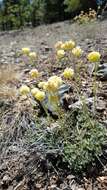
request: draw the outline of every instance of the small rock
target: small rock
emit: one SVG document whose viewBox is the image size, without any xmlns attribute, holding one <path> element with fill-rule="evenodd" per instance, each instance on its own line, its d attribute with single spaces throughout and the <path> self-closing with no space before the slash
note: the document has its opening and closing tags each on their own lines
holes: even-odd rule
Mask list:
<svg viewBox="0 0 107 190">
<path fill-rule="evenodd" d="M 11 179 L 9 175 L 5 175 L 2 180 L 3 182 L 8 183 L 12 180 Z"/>
<path fill-rule="evenodd" d="M 73 175 L 68 175 L 67 178 L 69 180 L 71 180 L 75 178 L 75 176 Z"/>
<path fill-rule="evenodd" d="M 36 184 L 36 188 L 39 189 L 41 188 L 41 184 Z"/>
<path fill-rule="evenodd" d="M 9 186 L 8 189 L 9 190 L 13 190 L 13 186 Z"/>
<path fill-rule="evenodd" d="M 106 120 L 104 121 L 103 122 L 104 126 L 107 127 L 107 120 Z"/>
<path fill-rule="evenodd" d="M 50 189 L 53 190 L 57 190 L 57 186 L 54 184 L 52 185 L 51 185 Z"/>
<path fill-rule="evenodd" d="M 72 184 L 71 182 L 70 187 L 71 189 L 74 190 L 78 190 L 78 186 L 74 183 Z"/>
<path fill-rule="evenodd" d="M 47 38 L 50 34 L 48 33 L 46 33 Z"/>
<path fill-rule="evenodd" d="M 44 48 L 46 52 L 50 51 L 52 49 L 50 47 L 46 46 Z"/>
<path fill-rule="evenodd" d="M 105 64 L 101 64 L 98 69 L 97 76 L 99 79 L 100 77 L 100 80 L 106 81 L 107 79 L 107 63 L 103 63 Z"/>
<path fill-rule="evenodd" d="M 69 105 L 69 109 L 73 109 L 71 108 L 75 109 L 76 108 L 81 109 L 83 104 L 82 101 L 78 100 L 80 101 L 78 101 L 73 104 Z M 91 98 L 87 98 L 86 101 L 86 103 L 88 106 L 92 106 L 94 99 L 92 96 Z"/>
<path fill-rule="evenodd" d="M 43 60 L 47 60 L 48 56 L 47 55 L 43 55 L 42 53 L 41 58 Z"/>
<path fill-rule="evenodd" d="M 106 107 L 106 105 L 104 101 L 100 100 L 99 99 L 96 107 L 97 112 L 98 111 L 104 111 Z"/>
</svg>

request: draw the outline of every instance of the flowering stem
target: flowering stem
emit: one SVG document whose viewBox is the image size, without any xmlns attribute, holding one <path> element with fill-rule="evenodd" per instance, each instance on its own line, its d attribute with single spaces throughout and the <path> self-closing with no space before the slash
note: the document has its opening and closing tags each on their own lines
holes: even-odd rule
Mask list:
<svg viewBox="0 0 107 190">
<path fill-rule="evenodd" d="M 97 97 L 97 93 L 98 87 L 96 79 L 97 81 L 97 73 L 98 67 L 98 63 L 95 63 L 95 70 L 94 77 L 93 81 L 94 79 L 93 84 L 93 88 L 94 98 L 94 102 L 93 109 L 94 117 L 96 114 L 96 109 Z"/>
</svg>

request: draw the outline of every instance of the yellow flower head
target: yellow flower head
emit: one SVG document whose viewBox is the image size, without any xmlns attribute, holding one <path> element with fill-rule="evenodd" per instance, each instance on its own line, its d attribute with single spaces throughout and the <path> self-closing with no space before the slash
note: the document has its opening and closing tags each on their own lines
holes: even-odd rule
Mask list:
<svg viewBox="0 0 107 190">
<path fill-rule="evenodd" d="M 83 52 L 81 48 L 78 46 L 74 48 L 73 47 L 72 54 L 76 57 L 80 57 L 81 56 Z"/>
<path fill-rule="evenodd" d="M 38 88 L 34 88 L 31 90 L 31 94 L 35 97 L 36 93 L 40 90 Z"/>
<path fill-rule="evenodd" d="M 49 92 L 56 92 L 58 90 L 62 83 L 63 82 L 61 78 L 57 76 L 53 76 L 49 78 L 47 83 L 45 85 L 45 90 L 47 90 Z"/>
<path fill-rule="evenodd" d="M 22 85 L 19 90 L 20 94 L 22 95 L 26 95 L 30 92 L 30 88 L 26 85 Z"/>
<path fill-rule="evenodd" d="M 43 81 L 41 82 L 39 82 L 38 86 L 39 88 L 43 88 L 44 90 L 44 86 L 45 86 L 47 82 Z"/>
<path fill-rule="evenodd" d="M 62 44 L 61 48 L 65 50 L 72 50 L 75 46 L 75 42 L 71 40 L 67 41 L 63 44 Z"/>
<path fill-rule="evenodd" d="M 33 78 L 37 78 L 39 75 L 40 77 L 40 75 L 37 69 L 32 69 L 29 74 L 31 74 L 29 75 Z"/>
<path fill-rule="evenodd" d="M 48 82 L 45 82 L 44 86 L 43 84 L 43 90 L 47 91 L 48 87 Z"/>
<path fill-rule="evenodd" d="M 92 51 L 94 52 L 89 53 L 87 57 L 90 62 L 96 62 L 100 61 L 101 55 L 99 52 Z"/>
<path fill-rule="evenodd" d="M 35 52 L 31 52 L 30 51 L 29 56 L 32 60 L 36 60 L 37 58 L 37 54 Z"/>
<path fill-rule="evenodd" d="M 27 55 L 29 55 L 30 51 L 30 49 L 28 48 L 22 48 L 22 54 Z"/>
<path fill-rule="evenodd" d="M 45 86 L 46 90 L 49 92 L 56 92 L 58 89 L 58 84 L 53 81 L 49 81 L 47 84 L 47 86 Z"/>
<path fill-rule="evenodd" d="M 61 49 L 61 47 L 63 43 L 62 41 L 58 41 L 55 45 L 55 49 L 57 49 L 57 50 Z"/>
<path fill-rule="evenodd" d="M 66 68 L 63 73 L 63 75 L 65 79 L 69 79 L 73 78 L 74 74 L 74 70 L 70 68 Z"/>
<path fill-rule="evenodd" d="M 45 92 L 39 90 L 35 95 L 35 98 L 39 101 L 41 102 L 42 101 L 45 99 Z"/>
<path fill-rule="evenodd" d="M 60 59 L 64 58 L 65 54 L 65 51 L 63 50 L 58 50 L 57 53 L 57 58 Z"/>
<path fill-rule="evenodd" d="M 58 87 L 61 85 L 62 85 L 63 81 L 62 81 L 61 77 L 59 77 L 55 75 L 51 77 L 48 79 L 48 82 L 53 82 L 57 83 Z"/>
</svg>

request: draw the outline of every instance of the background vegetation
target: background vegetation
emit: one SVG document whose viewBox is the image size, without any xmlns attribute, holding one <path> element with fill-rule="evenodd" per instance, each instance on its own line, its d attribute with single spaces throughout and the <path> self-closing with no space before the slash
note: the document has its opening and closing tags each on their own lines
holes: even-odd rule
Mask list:
<svg viewBox="0 0 107 190">
<path fill-rule="evenodd" d="M 0 4 L 0 28 L 1 30 L 5 30 L 16 29 L 25 26 L 32 26 L 34 27 L 40 24 L 45 23 L 50 23 L 58 21 L 67 20 L 65 19 L 71 18 L 75 15 L 79 13 L 80 10 L 87 10 L 89 7 L 96 8 L 96 4 L 94 0 L 90 1 L 90 0 L 53 0 L 20 0 L 2 0 Z"/>
</svg>

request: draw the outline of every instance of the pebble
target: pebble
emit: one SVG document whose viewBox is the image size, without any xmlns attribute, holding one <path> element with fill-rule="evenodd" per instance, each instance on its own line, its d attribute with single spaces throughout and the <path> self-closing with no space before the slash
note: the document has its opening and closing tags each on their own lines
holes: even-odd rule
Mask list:
<svg viewBox="0 0 107 190">
<path fill-rule="evenodd" d="M 8 183 L 12 180 L 11 179 L 10 176 L 6 174 L 3 178 L 2 181 Z"/>
<path fill-rule="evenodd" d="M 75 178 L 75 176 L 73 175 L 68 175 L 67 178 L 69 180 L 71 180 Z"/>
</svg>

